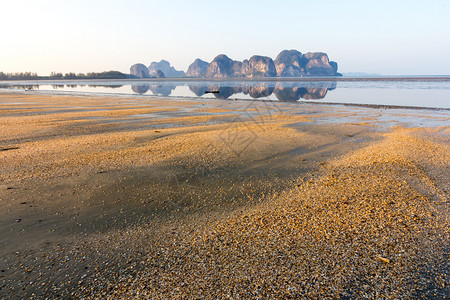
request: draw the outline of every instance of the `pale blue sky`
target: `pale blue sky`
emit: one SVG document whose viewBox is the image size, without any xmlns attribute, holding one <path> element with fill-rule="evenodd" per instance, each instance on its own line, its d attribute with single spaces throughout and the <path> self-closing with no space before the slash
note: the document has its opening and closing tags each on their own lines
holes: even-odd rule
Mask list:
<svg viewBox="0 0 450 300">
<path fill-rule="evenodd" d="M 233 59 L 242 60 L 254 54 L 265 55 L 274 58 L 282 49 L 296 49 L 302 52 L 319 51 L 327 52 L 331 60 L 338 61 L 340 72 L 365 72 L 387 74 L 450 74 L 450 0 L 426 0 L 420 1 L 388 0 L 367 1 L 363 0 L 317 1 L 250 1 L 238 0 L 216 1 L 196 0 L 190 1 L 172 0 L 158 1 L 128 0 L 10 0 L 0 0 L 0 26 L 2 33 L 0 48 L 0 71 L 7 72 L 33 71 L 45 76 L 53 72 L 84 72 L 112 70 L 128 72 L 131 65 L 138 62 L 148 65 L 153 61 L 167 59 L 178 69 L 185 70 L 197 57 L 210 62 L 217 54 L 224 53 Z"/>
</svg>

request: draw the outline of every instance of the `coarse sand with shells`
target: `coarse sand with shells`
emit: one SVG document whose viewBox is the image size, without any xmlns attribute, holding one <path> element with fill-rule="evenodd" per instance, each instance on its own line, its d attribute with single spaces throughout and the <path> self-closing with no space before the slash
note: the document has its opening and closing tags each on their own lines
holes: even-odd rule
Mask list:
<svg viewBox="0 0 450 300">
<path fill-rule="evenodd" d="M 366 124 L 311 125 L 314 115 L 293 116 L 288 113 L 268 112 L 260 123 L 250 122 L 244 118 L 231 122 L 227 110 L 239 110 L 231 104 L 222 110 L 210 103 L 216 114 L 205 116 L 176 116 L 180 105 L 206 109 L 194 101 L 168 104 L 163 113 L 176 115 L 145 123 L 131 115 L 161 112 L 162 100 L 148 100 L 147 106 L 136 106 L 124 98 L 106 106 L 102 99 L 66 98 L 59 99 L 16 95 L 15 101 L 28 101 L 28 110 L 2 109 L 2 162 L 0 202 L 4 209 L 0 224 L 3 229 L 0 283 L 0 298 L 172 299 L 253 298 L 445 298 L 449 296 L 448 252 L 449 248 L 450 130 L 448 126 L 432 128 L 409 128 L 397 127 L 378 132 Z M 317 115 L 332 115 L 338 119 L 340 114 L 325 107 L 313 106 Z M 58 111 L 50 111 L 49 104 L 59 105 Z M 98 118 L 111 118 L 110 122 L 98 122 Z M 178 126 L 160 126 L 171 122 Z M 19 120 L 23 127 L 14 126 Z"/>
</svg>

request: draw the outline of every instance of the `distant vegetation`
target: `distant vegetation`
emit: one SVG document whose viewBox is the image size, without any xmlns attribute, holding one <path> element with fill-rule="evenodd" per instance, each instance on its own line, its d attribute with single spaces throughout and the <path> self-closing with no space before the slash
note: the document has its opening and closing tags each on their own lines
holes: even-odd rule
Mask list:
<svg viewBox="0 0 450 300">
<path fill-rule="evenodd" d="M 36 73 L 29 72 L 19 73 L 8 73 L 0 72 L 0 80 L 36 80 L 55 79 L 59 80 L 82 79 L 124 79 L 129 78 L 129 75 L 122 73 L 118 71 L 109 71 L 105 72 L 98 73 L 92 72 L 86 74 L 82 73 L 77 74 L 73 73 L 67 73 L 65 74 L 53 72 L 48 76 L 40 76 Z"/>
<path fill-rule="evenodd" d="M 26 72 L 22 73 L 8 73 L 0 72 L 0 80 L 30 80 L 39 78 L 39 75 L 38 77 L 37 73 Z"/>
</svg>

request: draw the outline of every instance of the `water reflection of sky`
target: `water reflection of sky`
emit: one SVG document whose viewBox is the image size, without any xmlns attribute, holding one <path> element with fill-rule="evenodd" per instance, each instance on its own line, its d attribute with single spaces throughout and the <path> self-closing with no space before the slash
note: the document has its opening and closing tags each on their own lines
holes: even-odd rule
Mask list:
<svg viewBox="0 0 450 300">
<path fill-rule="evenodd" d="M 36 90 L 46 92 L 60 92 L 72 94 L 82 93 L 155 96 L 176 97 L 195 97 L 225 99 L 253 99 L 289 102 L 304 101 L 374 105 L 385 105 L 442 108 L 450 108 L 450 81 L 363 81 L 341 82 L 325 81 L 309 82 L 291 81 L 200 81 L 196 82 L 188 81 L 134 82 L 125 81 L 121 82 L 84 83 L 56 84 L 5 83 L 0 84 L 0 89 Z"/>
</svg>

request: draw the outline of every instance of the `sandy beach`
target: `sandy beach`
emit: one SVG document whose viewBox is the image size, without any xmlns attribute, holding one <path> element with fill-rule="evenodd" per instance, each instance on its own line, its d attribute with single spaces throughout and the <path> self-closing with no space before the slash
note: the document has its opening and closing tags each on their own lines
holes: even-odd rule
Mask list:
<svg viewBox="0 0 450 300">
<path fill-rule="evenodd" d="M 119 97 L 50 95 L 43 93 L 0 93 L 0 299 L 78 298 L 149 299 L 192 298 L 345 298 L 444 298 L 449 296 L 448 252 L 449 244 L 450 113 L 446 111 L 403 110 L 318 104 L 129 96 Z"/>
</svg>

